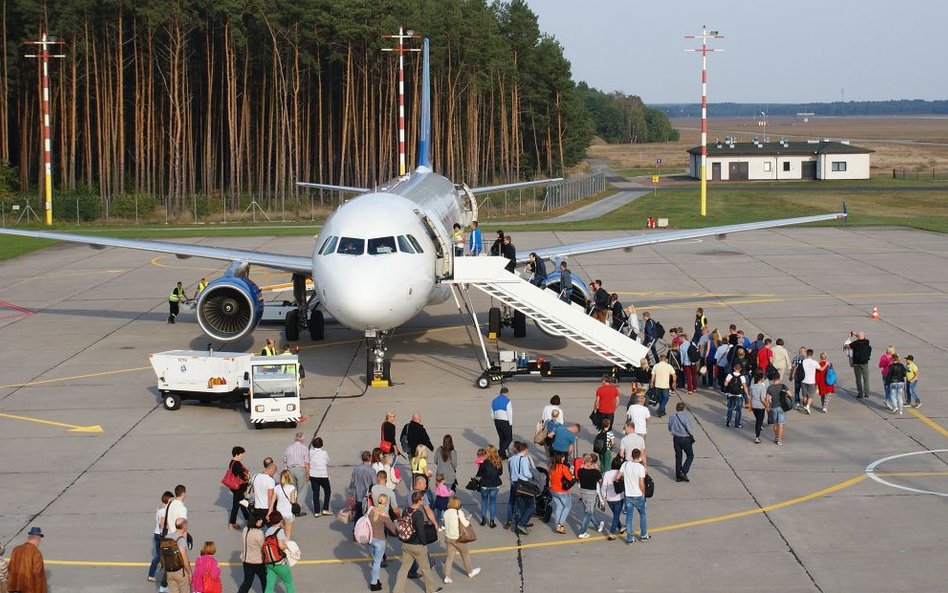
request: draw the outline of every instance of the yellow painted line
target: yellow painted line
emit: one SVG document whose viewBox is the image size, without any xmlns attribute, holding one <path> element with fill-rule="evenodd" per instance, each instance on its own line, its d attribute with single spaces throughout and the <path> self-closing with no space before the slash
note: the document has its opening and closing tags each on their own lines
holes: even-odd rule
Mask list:
<svg viewBox="0 0 948 593">
<path fill-rule="evenodd" d="M 33 386 L 63 382 L 95 377 L 122 374 L 147 370 L 151 370 L 150 366 L 145 367 L 139 367 L 100 372 L 77 375 L 59 378 L 4 385 L 0 385 L 0 389 L 29 387 Z"/>
<path fill-rule="evenodd" d="M 163 256 L 158 256 L 150 260 L 150 263 L 156 267 L 172 269 L 187 269 L 208 272 L 215 272 L 224 269 L 219 267 L 217 268 L 195 267 L 189 266 L 176 266 L 160 263 L 160 260 L 170 257 L 175 257 L 170 255 L 161 255 Z"/>
<path fill-rule="evenodd" d="M 0 417 L 5 418 L 25 421 L 63 428 L 70 429 L 70 432 L 102 433 L 103 431 L 100 425 L 85 426 L 81 426 L 53 421 L 31 417 L 0 413 Z"/>
<path fill-rule="evenodd" d="M 754 509 L 661 527 L 649 529 L 649 533 L 658 533 L 721 522 L 785 508 L 825 496 L 856 484 L 866 479 L 866 474 L 861 474 L 824 489 L 802 496 L 778 503 Z M 544 542 L 486 548 L 470 549 L 470 553 L 475 554 L 495 553 L 567 545 L 576 545 L 605 540 L 605 536 L 597 536 L 582 540 L 570 538 Z M 138 568 L 148 566 L 149 562 L 110 562 L 45 560 L 47 565 L 110 567 L 134 567 Z M 357 557 L 353 558 L 343 558 L 300 560 L 296 565 L 321 565 L 371 562 L 371 557 Z M 241 566 L 237 563 L 218 562 L 222 566 Z M 436 553 L 432 557 L 443 557 L 444 553 Z M 389 559 L 399 559 L 399 556 L 389 556 Z"/>
<path fill-rule="evenodd" d="M 908 408 L 909 413 L 915 416 L 931 428 L 945 437 L 948 437 L 948 429 L 946 429 L 936 422 L 914 408 Z"/>
</svg>

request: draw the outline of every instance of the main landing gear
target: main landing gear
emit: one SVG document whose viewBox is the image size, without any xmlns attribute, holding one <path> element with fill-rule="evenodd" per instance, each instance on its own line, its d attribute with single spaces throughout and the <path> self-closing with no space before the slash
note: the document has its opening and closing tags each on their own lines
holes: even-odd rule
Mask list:
<svg viewBox="0 0 948 593">
<path fill-rule="evenodd" d="M 365 335 L 366 339 L 367 369 L 366 373 L 367 383 L 373 387 L 390 387 L 392 384 L 390 373 L 391 362 L 386 359 L 387 348 L 385 344 L 387 333 L 383 331 L 367 330 Z"/>
<path fill-rule="evenodd" d="M 306 282 L 306 277 L 298 274 L 293 274 L 293 286 L 294 300 L 299 308 L 286 314 L 285 321 L 285 336 L 287 341 L 298 341 L 302 330 L 308 329 L 312 340 L 317 341 L 323 340 L 325 336 L 325 322 L 323 312 L 317 309 L 319 303 L 315 301 L 316 296 L 315 292 L 307 299 Z"/>
<path fill-rule="evenodd" d="M 525 314 L 506 305 L 501 308 L 497 307 L 491 307 L 488 312 L 488 339 L 496 339 L 500 336 L 502 327 L 511 327 L 514 333 L 514 337 L 526 337 L 526 318 Z"/>
</svg>

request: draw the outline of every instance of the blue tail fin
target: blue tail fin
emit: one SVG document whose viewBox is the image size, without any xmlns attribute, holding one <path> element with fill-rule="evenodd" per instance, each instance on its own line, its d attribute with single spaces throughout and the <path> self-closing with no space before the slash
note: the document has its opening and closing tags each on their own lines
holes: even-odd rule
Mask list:
<svg viewBox="0 0 948 593">
<path fill-rule="evenodd" d="M 418 151 L 418 166 L 432 169 L 430 150 L 431 122 L 430 74 L 429 49 L 429 42 L 428 38 L 423 38 L 423 61 L 421 111 L 420 133 Z"/>
</svg>

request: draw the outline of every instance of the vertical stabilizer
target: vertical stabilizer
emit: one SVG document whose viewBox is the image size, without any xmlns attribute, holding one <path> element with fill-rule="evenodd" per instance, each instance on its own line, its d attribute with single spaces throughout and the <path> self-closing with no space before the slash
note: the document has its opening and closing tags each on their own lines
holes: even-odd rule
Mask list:
<svg viewBox="0 0 948 593">
<path fill-rule="evenodd" d="M 418 166 L 420 168 L 432 169 L 430 150 L 431 122 L 430 72 L 429 49 L 429 39 L 424 37 L 423 42 L 422 57 L 423 61 L 422 84 L 421 113 Z"/>
</svg>

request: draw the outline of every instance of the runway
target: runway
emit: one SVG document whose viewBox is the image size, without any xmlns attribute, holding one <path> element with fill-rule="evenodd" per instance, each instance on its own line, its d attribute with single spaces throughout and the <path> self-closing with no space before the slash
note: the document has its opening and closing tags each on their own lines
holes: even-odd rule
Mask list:
<svg viewBox="0 0 948 593">
<path fill-rule="evenodd" d="M 582 508 L 576 497 L 567 535 L 558 535 L 538 521 L 530 537 L 476 526 L 473 561 L 484 570 L 475 580 L 456 578 L 446 591 L 560 591 L 580 587 L 602 591 L 721 591 L 757 590 L 824 592 L 942 591 L 948 578 L 943 561 L 948 517 L 948 404 L 945 400 L 948 354 L 943 337 L 948 310 L 948 236 L 899 228 L 788 228 L 579 257 L 569 263 L 574 275 L 602 279 L 606 289 L 670 326 L 692 328 L 694 307 L 703 306 L 713 328 L 739 327 L 827 353 L 839 372 L 840 391 L 826 415 L 790 413 L 784 445 L 753 444 L 752 420 L 739 430 L 725 428 L 722 396 L 706 390 L 683 398 L 695 423 L 696 455 L 690 483 L 675 483 L 671 440 L 663 422 L 652 418 L 646 443 L 657 495 L 647 503 L 652 541 L 633 544 L 575 538 Z M 279 458 L 294 431 L 282 429 L 253 430 L 243 412 L 189 403 L 175 413 L 160 408 L 147 354 L 177 348 L 206 348 L 208 341 L 189 312 L 176 325 L 166 325 L 167 296 L 178 279 L 192 292 L 197 281 L 226 266 L 201 259 L 180 260 L 121 250 L 58 245 L 0 264 L 0 433 L 0 539 L 10 552 L 33 524 L 43 527 L 51 591 L 154 591 L 145 581 L 155 511 L 162 491 L 184 483 L 194 541 L 216 540 L 226 590 L 235 590 L 240 574 L 240 535 L 225 529 L 230 497 L 218 484 L 234 444 L 247 448 L 246 464 L 256 471 L 264 455 Z M 475 449 L 497 440 L 488 408 L 495 391 L 472 386 L 480 368 L 464 321 L 451 302 L 424 311 L 390 341 L 395 387 L 361 392 L 365 362 L 360 335 L 330 324 L 324 342 L 300 341 L 307 377 L 304 395 L 326 398 L 304 401 L 305 433 L 318 429 L 330 454 L 334 510 L 340 507 L 358 451 L 375 447 L 386 410 L 397 411 L 399 425 L 418 409 L 436 445 L 449 432 L 458 448 L 461 485 L 472 475 Z M 335 518 L 297 518 L 294 535 L 305 557 L 293 572 L 298 591 L 363 591 L 367 586 L 367 553 Z M 583 422 L 583 451 L 590 451 L 593 434 L 587 422 L 596 381 L 510 381 L 517 438 L 530 441 L 540 410 L 554 392 L 562 397 L 566 420 Z M 902 354 L 913 354 L 921 370 L 922 409 L 897 417 L 885 411 L 875 361 L 890 343 Z M 865 403 L 850 396 L 853 379 L 840 345 L 850 330 L 864 330 L 873 344 L 872 397 Z M 507 330 L 496 347 L 538 353 L 557 362 L 594 361 L 581 349 L 544 336 L 528 323 L 528 337 L 515 340 Z M 312 250 L 309 236 L 202 239 L 205 244 L 297 254 Z M 516 232 L 517 250 L 620 236 L 619 232 Z M 266 337 L 283 338 L 275 327 L 260 327 L 250 339 L 224 349 L 259 351 Z M 287 281 L 286 276 L 259 270 L 253 274 L 262 285 Z M 390 588 L 399 564 L 394 560 L 381 579 Z M 478 502 L 463 490 L 464 509 L 478 514 Z M 472 292 L 482 314 L 488 300 Z M 881 321 L 868 319 L 873 306 L 879 306 Z M 506 502 L 506 479 L 498 503 Z"/>
</svg>

